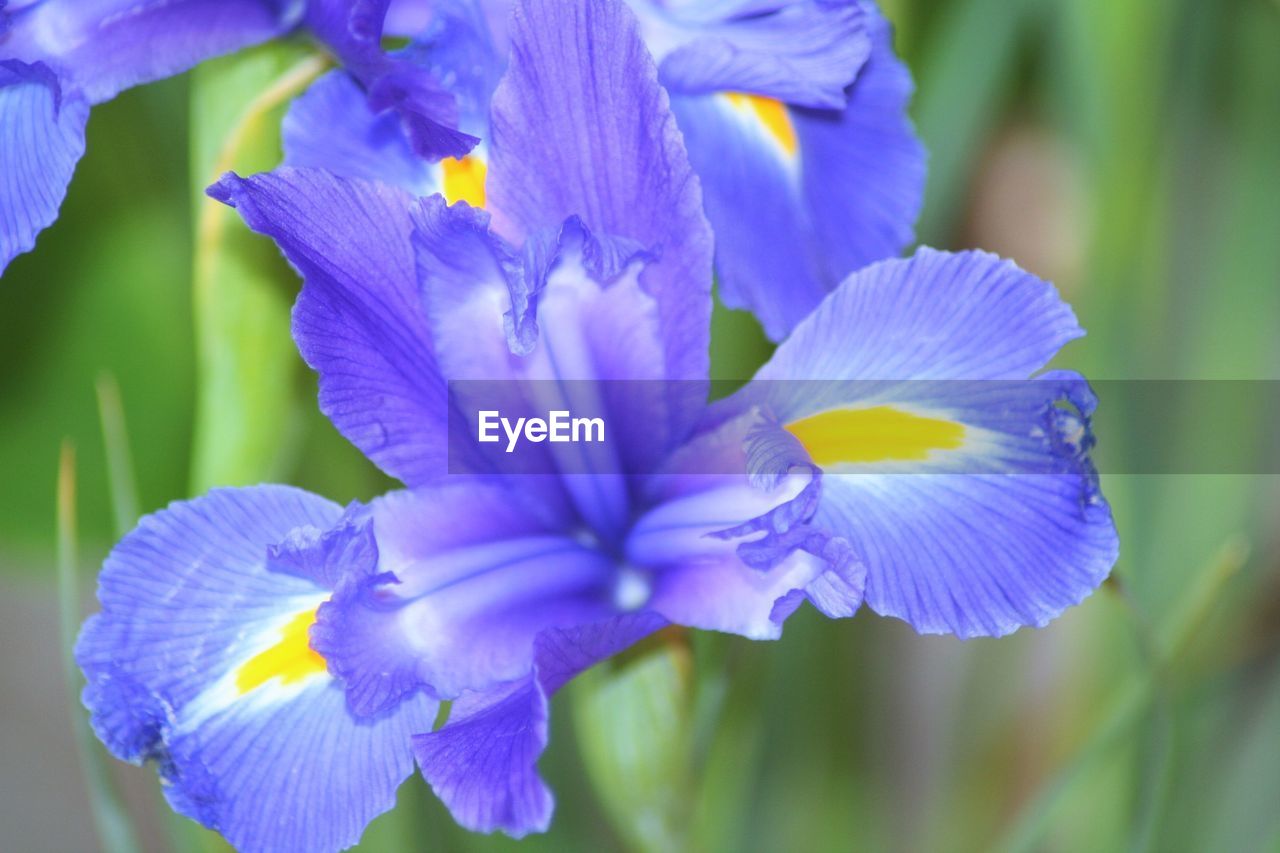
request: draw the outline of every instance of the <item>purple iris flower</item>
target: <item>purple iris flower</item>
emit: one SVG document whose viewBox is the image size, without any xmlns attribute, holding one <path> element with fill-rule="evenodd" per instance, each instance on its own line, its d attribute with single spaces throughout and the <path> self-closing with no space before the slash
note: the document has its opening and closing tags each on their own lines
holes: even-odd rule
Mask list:
<svg viewBox="0 0 1280 853">
<path fill-rule="evenodd" d="M 1050 285 L 989 254 L 929 252 L 869 267 L 848 278 L 796 327 L 754 381 L 722 404 L 706 405 L 713 244 L 699 184 L 635 16 L 620 0 L 522 0 L 512 21 L 510 63 L 491 100 L 485 210 L 404 190 L 399 162 L 377 181 L 293 166 L 249 178 L 227 175 L 210 192 L 237 209 L 251 228 L 271 237 L 304 278 L 292 325 L 302 355 L 319 375 L 321 407 L 341 432 L 407 489 L 347 509 L 283 485 L 220 490 L 149 516 L 111 552 L 99 580 L 102 611 L 87 622 L 76 649 L 95 731 L 120 759 L 157 762 L 171 805 L 248 850 L 329 850 L 351 845 L 415 765 L 464 827 L 519 836 L 548 827 L 554 802 L 535 765 L 547 742 L 549 698 L 579 672 L 670 623 L 769 640 L 805 599 L 830 617 L 850 617 L 863 603 L 925 631 L 978 637 L 1045 623 L 1092 592 L 1116 560 L 1117 536 L 1088 456 L 1090 400 L 1080 377 L 1058 373 L 1027 381 L 1082 330 Z M 477 379 L 600 387 L 632 379 L 655 394 L 604 396 L 603 408 L 627 436 L 616 453 L 562 460 L 563 476 L 449 473 L 450 381 Z M 894 473 L 923 451 L 924 473 Z M 442 700 L 453 701 L 446 723 L 434 725 Z"/>
<path fill-rule="evenodd" d="M 893 54 L 891 29 L 872 0 L 701 0 L 694 2 L 627 0 L 640 21 L 641 35 L 654 58 L 704 193 L 705 210 L 716 235 L 716 263 L 721 297 L 728 306 L 753 311 L 772 340 L 780 340 L 845 277 L 869 263 L 899 254 L 911 241 L 923 194 L 926 155 L 905 112 L 914 86 L 908 70 Z M 463 125 L 474 135 L 487 139 L 487 100 L 507 53 L 511 0 L 447 0 L 435 3 L 431 26 L 419 35 L 418 54 L 463 101 Z M 384 152 L 395 145 L 386 126 L 370 113 L 362 126 L 332 118 L 364 112 L 354 93 L 342 93 L 342 80 L 327 80 L 291 115 L 287 163 L 320 167 L 348 176 L 365 176 L 369 146 Z M 451 162 L 442 171 L 423 164 L 403 167 L 418 172 L 418 191 L 449 193 Z M 345 127 L 348 144 L 339 149 L 323 144 L 334 125 Z M 486 149 L 481 145 L 464 165 L 468 176 L 483 167 Z M 454 180 L 466 201 L 478 197 Z"/>
<path fill-rule="evenodd" d="M 394 27 L 419 27 L 422 21 L 403 0 L 389 11 L 390 0 L 168 0 L 164 2 L 113 0 L 0 0 L 0 275 L 15 256 L 31 249 L 39 232 L 53 222 L 85 145 L 85 129 L 90 107 L 109 100 L 125 89 L 180 73 L 209 58 L 241 49 L 286 33 L 303 21 L 357 75 L 374 111 L 395 110 L 417 155 L 429 158 L 463 155 L 477 140 L 456 130 L 457 106 L 450 94 L 417 65 L 381 50 L 384 17 Z"/>
</svg>

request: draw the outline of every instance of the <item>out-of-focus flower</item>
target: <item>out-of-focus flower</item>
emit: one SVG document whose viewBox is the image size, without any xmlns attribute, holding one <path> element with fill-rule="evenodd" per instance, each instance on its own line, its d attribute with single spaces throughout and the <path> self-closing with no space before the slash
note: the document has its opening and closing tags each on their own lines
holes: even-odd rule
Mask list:
<svg viewBox="0 0 1280 853">
<path fill-rule="evenodd" d="M 695 173 L 634 15 L 617 0 L 523 0 L 513 20 L 511 64 L 493 96 L 484 211 L 384 182 L 423 177 L 392 170 L 381 182 L 292 167 L 245 179 L 229 174 L 210 190 L 277 243 L 305 281 L 292 318 L 300 352 L 320 376 L 320 405 L 340 431 L 408 489 L 347 510 L 284 486 L 220 491 L 150 516 L 111 553 L 101 577 L 102 612 L 87 623 L 76 650 L 96 731 L 120 758 L 157 761 L 172 805 L 246 849 L 334 849 L 353 843 L 416 763 L 462 826 L 519 835 L 548 827 L 554 802 L 535 765 L 547 741 L 549 697 L 577 673 L 669 623 L 772 639 L 804 599 L 832 618 L 851 616 L 864 601 L 921 629 L 975 636 L 1043 624 L 1093 590 L 1115 561 L 1116 534 L 1088 458 L 1088 404 L 1080 378 L 1062 375 L 947 394 L 915 379 L 1025 379 L 1081 330 L 1051 286 L 989 255 L 922 252 L 910 261 L 888 261 L 851 276 L 800 323 L 755 380 L 723 404 L 706 406 L 712 242 Z M 450 380 L 511 380 L 582 392 L 623 437 L 606 453 L 586 445 L 540 445 L 552 474 L 457 473 L 450 463 Z M 652 394 L 613 393 L 608 382 L 636 380 Z M 893 464 L 922 460 L 927 473 L 894 476 Z M 445 726 L 432 727 L 441 700 L 454 702 Z M 964 473 L 976 458 L 1002 473 Z"/>
<path fill-rule="evenodd" d="M 286 33 L 304 20 L 361 81 L 374 111 L 394 110 L 403 122 L 416 154 L 429 158 L 464 154 L 477 140 L 456 130 L 457 107 L 452 97 L 418 66 L 382 52 L 380 40 L 390 0 L 189 0 L 142 2 L 133 0 L 0 0 L 0 275 L 15 256 L 32 248 L 38 233 L 54 221 L 84 146 L 89 107 L 109 100 L 125 89 L 180 73 L 209 58 L 241 49 Z M 400 11 L 394 19 L 415 27 L 416 20 Z"/>
<path fill-rule="evenodd" d="M 720 0 L 711 3 L 628 0 L 641 19 L 645 40 L 656 58 L 695 169 L 703 183 L 707 213 L 717 237 L 716 262 L 721 297 L 728 306 L 754 311 L 771 339 L 780 340 L 848 274 L 868 264 L 900 253 L 912 241 L 925 185 L 925 153 L 905 112 L 913 89 L 909 71 L 893 54 L 891 29 L 872 0 Z"/>
</svg>

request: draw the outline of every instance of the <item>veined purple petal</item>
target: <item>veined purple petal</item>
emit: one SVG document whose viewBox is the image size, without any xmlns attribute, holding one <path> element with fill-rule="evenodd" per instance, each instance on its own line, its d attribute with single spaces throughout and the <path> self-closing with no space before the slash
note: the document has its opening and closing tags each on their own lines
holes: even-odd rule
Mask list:
<svg viewBox="0 0 1280 853">
<path fill-rule="evenodd" d="M 442 174 L 443 166 L 422 160 L 399 113 L 374 108 L 361 85 L 370 79 L 366 60 L 357 60 L 352 70 L 337 71 L 318 82 L 292 106 L 284 127 L 287 165 L 320 167 L 342 176 L 383 180 L 423 196 L 448 188 Z M 393 4 L 391 15 L 399 8 L 406 13 L 397 23 L 414 39 L 410 45 L 386 58 L 362 42 L 346 46 L 361 56 L 371 54 L 375 74 L 390 62 L 401 68 L 413 68 L 455 101 L 448 114 L 457 113 L 457 129 L 477 137 L 488 137 L 489 100 L 506 63 L 490 36 L 483 14 L 470 1 L 444 0 L 412 10 L 405 3 Z M 480 145 L 467 156 L 484 160 L 484 148 Z"/>
<path fill-rule="evenodd" d="M 642 23 L 644 37 L 659 64 L 662 82 L 674 93 L 697 94 L 726 91 L 756 94 L 803 106 L 838 109 L 845 105 L 845 91 L 867 58 L 870 46 L 859 4 L 818 0 L 764 3 L 756 0 L 668 8 L 652 0 L 630 0 Z"/>
<path fill-rule="evenodd" d="M 39 232 L 54 221 L 77 162 L 84 150 L 84 130 L 89 110 L 88 105 L 80 96 L 63 92 L 53 72 L 41 63 L 28 64 L 14 60 L 2 60 L 0 64 L 0 275 L 15 256 L 31 249 Z"/>
<path fill-rule="evenodd" d="M 1024 379 L 1044 366 L 1064 344 L 1084 334 L 1069 306 L 1061 300 L 1053 286 L 1018 268 L 1015 264 L 984 252 L 945 253 L 923 247 L 910 259 L 880 262 L 848 277 L 791 335 L 755 377 L 760 380 L 863 380 Z M 767 399 L 781 422 L 820 410 L 826 401 L 805 398 L 809 391 L 803 383 L 775 382 Z"/>
<path fill-rule="evenodd" d="M 90 103 L 100 103 L 133 86 L 181 73 L 204 60 L 256 44 L 283 33 L 298 23 L 301 13 L 300 4 L 286 0 L 172 0 L 144 3 L 133 0 L 46 0 L 11 11 L 11 31 L 0 42 L 0 57 L 47 63 L 67 87 L 83 94 Z"/>
<path fill-rule="evenodd" d="M 274 239 L 305 281 L 293 314 L 293 333 L 304 359 L 320 374 L 320 407 L 344 435 L 388 473 L 411 486 L 428 481 L 447 470 L 447 395 L 420 294 L 410 238 L 410 196 L 401 190 L 381 184 L 347 180 L 316 170 L 285 169 L 245 179 L 230 173 L 208 190 L 212 196 L 236 208 L 251 228 Z"/>
<path fill-rule="evenodd" d="M 516 838 L 547 830 L 554 806 L 554 798 L 537 771 L 537 762 L 548 741 L 548 708 L 550 696 L 580 672 L 621 651 L 667 624 L 659 615 L 647 612 L 621 616 L 596 623 L 545 631 L 537 638 L 534 673 L 523 680 L 455 702 L 448 723 L 440 730 L 414 736 L 414 750 L 423 775 L 460 824 L 473 831 L 488 832 L 499 830 Z"/>
<path fill-rule="evenodd" d="M 701 208 L 701 194 L 651 59 L 640 40 L 633 15 L 617 0 L 587 3 L 528 0 L 515 8 L 510 67 L 494 96 L 489 195 L 496 230 L 517 246 L 537 234 L 551 232 L 575 214 L 593 233 L 626 239 L 658 256 L 640 272 L 639 287 L 657 303 L 665 377 L 695 381 L 675 384 L 687 397 L 670 403 L 671 435 L 683 434 L 704 398 L 695 385 L 707 377 L 710 300 L 711 236 Z"/>
<path fill-rule="evenodd" d="M 779 347 L 773 358 L 728 405 L 766 409 L 804 445 L 822 464 L 822 496 L 813 524 L 850 542 L 866 566 L 866 601 L 879 613 L 901 617 L 923 632 L 949 632 L 964 637 L 1005 634 L 1022 625 L 1041 626 L 1088 595 L 1108 573 L 1119 551 L 1115 528 L 1089 458 L 1093 400 L 1080 376 L 1061 374 L 1025 379 L 1051 359 L 1062 344 L 1084 333 L 1052 286 L 995 257 L 980 253 L 948 254 L 922 249 L 912 260 L 879 263 L 849 278 Z M 912 425 L 925 444 L 868 458 L 860 454 L 858 423 Z M 838 418 L 848 447 L 832 446 L 831 430 L 812 432 L 814 419 Z"/>
<path fill-rule="evenodd" d="M 802 172 L 822 166 L 797 148 L 794 125 L 788 125 L 789 136 L 779 139 L 776 128 L 763 123 L 754 101 L 718 94 L 693 96 L 675 95 L 672 102 L 687 143 L 690 157 L 702 181 L 707 213 L 716 233 L 716 266 L 721 296 L 728 307 L 752 310 L 771 339 L 780 339 L 818 304 L 833 282 L 827 281 L 823 248 L 815 239 L 814 214 L 808 207 L 802 193 Z M 789 121 L 793 111 L 778 102 L 769 106 Z"/>
<path fill-rule="evenodd" d="M 495 39 L 484 11 L 476 0 L 436 0 L 432 5 L 431 25 L 420 32 L 404 55 L 428 69 L 438 79 L 444 81 L 458 103 L 461 130 L 486 139 L 489 134 L 489 115 L 492 96 L 506 67 L 506 52 Z"/>
<path fill-rule="evenodd" d="M 948 633 L 963 637 L 1006 635 L 1022 626 L 1041 627 L 1088 596 L 1105 579 L 1118 555 L 1118 539 L 1108 506 L 1086 475 L 961 475 L 949 474 L 865 475 L 829 474 L 824 477 L 825 494 L 818 521 L 855 542 L 867 566 L 866 601 L 875 612 L 901 618 L 923 633 Z"/>
<path fill-rule="evenodd" d="M 357 719 L 346 711 L 343 689 L 308 645 L 306 630 L 316 607 L 330 594 L 323 581 L 342 572 L 338 562 L 356 553 L 333 540 L 320 549 L 323 559 L 310 562 L 291 560 L 278 572 L 267 552 L 273 543 L 307 537 L 340 521 L 341 509 L 328 501 L 286 486 L 216 491 L 148 517 L 110 553 L 99 579 L 101 610 L 83 628 L 74 653 L 88 681 L 83 697 L 96 732 L 116 757 L 138 764 L 154 759 L 164 780 L 166 796 L 176 810 L 222 833 L 236 848 L 249 851 L 338 850 L 356 843 L 370 819 L 394 805 L 396 789 L 412 770 L 409 735 L 431 727 L 437 704 L 421 695 L 376 718 Z"/>
</svg>

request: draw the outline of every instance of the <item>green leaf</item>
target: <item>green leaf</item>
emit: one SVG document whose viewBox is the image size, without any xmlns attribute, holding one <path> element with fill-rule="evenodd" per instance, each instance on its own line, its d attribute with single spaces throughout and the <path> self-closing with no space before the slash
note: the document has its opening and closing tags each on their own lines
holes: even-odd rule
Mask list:
<svg viewBox="0 0 1280 853">
<path fill-rule="evenodd" d="M 691 653 L 685 634 L 668 629 L 619 659 L 593 669 L 576 679 L 571 689 L 576 733 L 586 768 L 596 792 L 618 833 L 634 848 L 645 851 L 682 850 L 690 816 L 692 781 L 693 686 Z"/>
<path fill-rule="evenodd" d="M 198 493 L 217 485 L 243 485 L 271 479 L 284 467 L 294 434 L 300 361 L 290 338 L 289 313 L 298 282 L 271 242 L 252 234 L 232 210 L 204 196 L 204 188 L 227 170 L 249 173 L 273 168 L 280 160 L 279 124 L 287 104 L 326 68 L 326 60 L 304 44 L 278 42 L 204 64 L 194 72 L 192 88 L 192 171 L 198 209 L 193 302 L 197 356 L 196 422 L 192 463 L 192 491 Z"/>
</svg>

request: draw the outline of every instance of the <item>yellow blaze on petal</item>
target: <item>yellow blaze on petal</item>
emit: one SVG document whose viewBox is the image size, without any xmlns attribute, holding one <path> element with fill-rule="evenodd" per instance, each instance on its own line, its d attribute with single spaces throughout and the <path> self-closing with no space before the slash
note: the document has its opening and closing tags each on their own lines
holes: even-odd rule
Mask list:
<svg viewBox="0 0 1280 853">
<path fill-rule="evenodd" d="M 887 406 L 863 409 L 841 409 L 824 412 L 787 424 L 785 428 L 802 443 L 815 463 L 824 467 L 844 463 L 869 463 L 891 461 L 917 461 L 926 459 L 931 451 L 957 449 L 963 441 L 965 429 L 961 423 L 918 415 Z"/>
<path fill-rule="evenodd" d="M 447 202 L 452 204 L 462 200 L 474 208 L 483 208 L 486 201 L 485 187 L 487 168 L 485 161 L 478 157 L 469 155 L 460 159 L 448 158 L 441 161 L 443 177 L 443 193 Z"/>
<path fill-rule="evenodd" d="M 731 104 L 739 110 L 752 112 L 768 133 L 781 147 L 788 156 L 795 156 L 798 146 L 797 137 L 786 106 L 780 101 L 756 95 L 728 91 L 725 95 Z"/>
<path fill-rule="evenodd" d="M 315 620 L 315 610 L 301 612 L 281 629 L 281 638 L 276 644 L 256 655 L 241 666 L 236 674 L 236 686 L 242 696 L 273 679 L 278 678 L 281 684 L 288 684 L 302 680 L 311 675 L 324 673 L 328 670 L 324 658 L 310 647 L 308 630 Z"/>
</svg>

